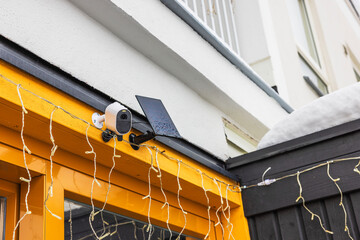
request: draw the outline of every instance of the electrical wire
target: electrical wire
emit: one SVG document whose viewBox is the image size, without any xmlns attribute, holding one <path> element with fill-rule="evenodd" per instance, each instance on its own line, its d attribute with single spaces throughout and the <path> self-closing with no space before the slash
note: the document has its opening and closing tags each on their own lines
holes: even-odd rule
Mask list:
<svg viewBox="0 0 360 240">
<path fill-rule="evenodd" d="M 92 185 L 92 191 L 94 182 L 99 183 L 96 178 L 96 154 L 91 144 L 90 143 L 87 135 L 89 127 L 93 127 L 99 131 L 104 132 L 106 131 L 99 129 L 89 122 L 73 114 L 69 111 L 60 106 L 57 105 L 33 92 L 25 88 L 18 84 L 1 74 L 0 75 L 1 78 L 14 85 L 18 87 L 17 88 L 18 92 L 22 106 L 23 125 L 22 130 L 23 149 L 25 166 L 27 167 L 26 162 L 25 151 L 31 154 L 30 150 L 26 146 L 23 139 L 24 115 L 28 112 L 25 108 L 20 94 L 19 89 L 21 89 L 27 92 L 51 105 L 69 115 L 74 119 L 79 120 L 88 125 L 86 132 L 86 136 L 88 144 L 91 148 L 91 151 L 87 151 L 86 154 L 94 154 L 94 177 Z M 182 165 L 195 171 L 199 172 L 200 170 L 186 163 L 181 160 L 174 158 L 165 153 L 165 151 L 160 151 L 156 146 L 150 146 L 146 144 L 142 144 L 138 147 L 145 147 L 153 149 L 169 160 L 177 161 L 178 167 L 177 179 L 178 185 L 178 203 L 183 213 L 185 222 L 183 228 L 177 238 L 179 239 L 186 226 L 186 216 L 187 212 L 185 212 L 180 203 L 180 194 L 181 188 L 179 176 L 180 174 L 180 166 Z M 224 182 L 205 173 L 201 173 L 202 178 L 204 176 L 218 183 L 233 187 L 228 190 L 237 193 L 241 192 L 241 189 L 239 185 L 230 185 Z M 29 186 L 28 188 L 28 192 L 26 196 L 26 201 L 30 188 L 31 175 L 28 169 L 29 179 L 20 178 L 24 181 L 28 182 Z M 108 236 L 110 233 L 102 235 L 99 237 L 96 235 L 98 231 L 93 230 L 93 234 L 100 240 Z M 14 236 L 17 227 L 19 223 L 27 214 L 31 214 L 27 206 L 27 210 L 25 214 L 19 221 L 14 231 Z M 89 216 L 89 222 L 93 221 L 94 217 L 98 212 L 94 213 Z M 148 228 L 150 236 L 154 233 L 150 224 L 149 224 Z M 171 235 L 171 232 L 169 225 L 169 208 L 168 210 L 168 216 L 167 225 Z M 104 208 L 110 188 L 110 182 L 109 182 L 108 189 L 105 202 L 103 208 Z M 166 195 L 164 195 L 165 199 L 164 205 L 169 205 L 166 199 Z M 151 169 L 157 172 L 159 171 L 151 165 Z M 114 167 L 114 164 L 109 173 L 109 181 L 111 173 Z M 115 150 L 114 150 L 113 163 L 114 161 L 114 157 L 118 157 L 118 155 L 115 155 Z M 114 144 L 114 149 L 116 148 L 116 140 Z M 124 140 L 122 141 L 132 144 L 128 141 Z M 55 152 L 53 148 L 52 156 Z M 135 231 L 135 238 L 136 236 L 136 229 Z"/>
<path fill-rule="evenodd" d="M 38 98 L 55 107 L 56 107 L 73 118 L 74 119 L 79 120 L 88 125 L 89 125 L 95 129 L 102 132 L 107 133 L 107 132 L 103 130 L 96 127 L 96 126 L 89 122 L 79 117 L 67 110 L 62 107 L 57 105 L 49 100 L 44 98 L 33 92 L 25 88 L 20 85 L 19 89 L 20 88 Z M 228 185 L 228 183 L 213 177 L 205 173 L 203 173 L 203 175 L 211 180 L 216 180 L 216 181 L 225 185 Z M 232 184 L 233 185 L 229 185 L 233 188 L 228 190 L 235 193 L 238 193 L 242 190 L 240 186 Z M 124 139 L 123 140 L 123 141 L 129 144 L 136 146 L 143 147 L 147 146 L 155 149 L 158 148 L 154 146 L 150 146 L 146 144 L 142 144 L 138 145 L 130 142 Z M 178 161 L 178 159 L 171 157 L 164 152 L 166 151 L 160 151 L 159 149 L 159 153 L 165 157 L 170 160 Z M 1 74 L 0 73 L 0 77 L 6 81 L 16 86 L 18 85 L 18 84 Z M 198 169 L 188 164 L 181 161 L 181 164 L 195 171 L 199 170 Z"/>
</svg>

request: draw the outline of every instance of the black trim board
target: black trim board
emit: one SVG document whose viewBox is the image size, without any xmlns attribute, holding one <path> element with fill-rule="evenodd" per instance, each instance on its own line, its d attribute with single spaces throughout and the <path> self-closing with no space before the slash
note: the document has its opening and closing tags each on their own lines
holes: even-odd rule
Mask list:
<svg viewBox="0 0 360 240">
<path fill-rule="evenodd" d="M 360 156 L 360 147 L 359 143 L 360 135 L 360 119 L 347 123 L 280 144 L 263 149 L 231 160 L 229 171 L 236 174 L 240 177 L 242 185 L 251 185 L 260 182 L 262 175 L 267 168 L 271 166 L 271 170 L 266 173 L 266 178 L 270 179 L 284 176 L 331 160 L 347 157 L 355 157 Z M 277 182 L 269 186 L 245 189 L 242 193 L 245 215 L 248 217 L 297 205 L 295 201 L 299 195 L 299 188 L 295 176 Z M 326 166 L 317 169 L 300 175 L 300 179 L 303 189 L 303 195 L 307 202 L 331 197 L 340 193 L 335 185 L 329 178 L 326 172 Z M 340 178 L 339 184 L 343 192 L 346 193 L 360 189 L 360 175 L 352 170 L 359 160 L 351 160 L 345 162 L 330 164 L 330 172 L 333 178 Z"/>
<path fill-rule="evenodd" d="M 107 106 L 116 100 L 105 94 L 91 87 L 83 82 L 42 59 L 18 45 L 5 38 L 4 36 L 0 35 L 0 59 L 18 68 L 73 97 L 102 112 L 104 112 Z M 224 162 L 207 152 L 189 142 L 184 139 L 177 139 L 161 137 L 156 137 L 156 140 L 213 170 L 233 180 L 238 181 L 237 177 L 226 170 Z M 133 121 L 136 122 L 133 127 L 137 130 L 144 133 L 147 131 L 151 131 L 151 127 L 145 117 L 135 111 L 130 109 L 133 115 Z"/>
<path fill-rule="evenodd" d="M 259 161 L 266 161 L 266 158 L 268 158 L 285 153 L 311 145 L 317 143 L 328 140 L 333 138 L 342 136 L 352 132 L 359 131 L 360 129 L 360 119 L 359 119 L 340 125 L 304 136 L 288 141 L 271 146 L 243 155 L 229 159 L 226 163 L 226 167 L 229 171 L 245 165 Z"/>
</svg>

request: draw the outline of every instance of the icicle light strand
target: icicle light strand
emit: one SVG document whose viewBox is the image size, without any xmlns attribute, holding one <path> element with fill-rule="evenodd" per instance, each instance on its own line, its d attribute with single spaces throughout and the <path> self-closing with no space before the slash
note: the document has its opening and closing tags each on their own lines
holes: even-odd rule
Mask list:
<svg viewBox="0 0 360 240">
<path fill-rule="evenodd" d="M 224 213 L 224 217 L 225 216 L 223 208 L 223 199 L 221 189 L 221 185 L 218 185 L 217 181 L 213 180 L 215 181 L 213 181 L 216 186 L 218 189 L 220 198 L 220 202 L 221 204 L 219 208 L 217 209 L 216 214 L 218 221 L 215 225 L 215 226 L 220 225 L 222 232 L 222 239 L 224 239 L 224 229 L 222 224 L 220 220 L 220 215 L 219 217 L 218 213 L 221 208 L 223 215 Z"/>
<path fill-rule="evenodd" d="M 18 86 L 18 93 L 20 88 L 29 93 L 53 106 L 67 114 L 73 118 L 81 121 L 88 125 L 87 131 L 90 126 L 99 131 L 105 132 L 104 131 L 95 127 L 94 125 L 87 121 L 75 115 L 63 108 L 42 97 L 35 93 L 17 84 L 13 81 L 1 74 L 0 73 L 0 77 L 12 84 Z M 180 164 L 185 166 L 195 171 L 198 171 L 198 169 L 175 158 L 168 156 L 164 151 L 160 151 L 157 147 L 153 146 L 149 146 L 157 151 L 166 158 L 177 162 L 180 168 Z M 99 186 L 100 184 L 96 178 L 96 154 L 93 149 L 89 141 L 87 135 L 87 140 L 90 147 L 91 147 L 92 151 L 87 151 L 86 154 L 94 154 L 94 180 L 92 184 L 92 193 L 93 191 L 93 185 L 95 181 Z M 229 185 L 223 181 L 214 178 L 210 176 L 203 172 L 202 175 L 212 180 L 214 180 L 222 184 Z M 232 189 L 228 190 L 237 193 L 241 192 L 241 189 L 239 185 L 231 185 Z M 184 231 L 186 224 L 186 213 L 181 207 L 184 217 L 185 221 L 185 225 L 181 233 Z M 178 196 L 180 192 L 181 186 L 179 180 L 179 176 L 177 176 L 178 184 L 180 188 L 178 190 Z M 93 212 L 89 218 L 89 220 L 93 219 L 96 214 L 93 210 Z M 26 113 L 28 112 L 26 110 L 22 103 L 23 112 Z M 25 150 L 29 153 L 31 153 L 27 147 L 25 144 Z M 20 178 L 24 181 L 29 182 L 29 179 Z M 145 147 L 149 145 L 139 145 L 141 147 Z M 30 211 L 27 211 L 27 215 L 31 213 Z M 20 94 L 20 101 L 22 101 Z M 129 143 L 129 142 L 125 140 L 123 141 Z M 169 206 L 167 203 L 168 207 L 169 208 Z M 170 232 L 171 234 L 171 229 Z"/>
<path fill-rule="evenodd" d="M 50 122 L 49 127 L 50 139 L 53 145 L 51 149 L 50 158 L 49 156 L 50 162 L 50 175 L 51 181 L 46 198 L 44 202 L 45 209 L 54 217 L 60 220 L 62 218 L 52 212 L 47 206 L 47 202 L 49 199 L 49 198 L 53 197 L 53 185 L 54 181 L 53 176 L 53 158 L 58 147 L 55 143 L 55 142 L 52 129 L 53 125 L 53 115 L 58 108 L 56 107 L 54 107 L 54 108 L 50 115 Z"/>
<path fill-rule="evenodd" d="M 315 220 L 314 219 L 315 216 L 319 221 L 320 225 L 324 232 L 331 234 L 333 234 L 333 232 L 326 229 L 323 224 L 321 219 L 320 216 L 314 213 L 306 206 L 304 197 L 302 195 L 302 186 L 300 182 L 300 172 L 297 172 L 297 180 L 299 187 L 299 196 L 296 200 L 296 202 L 302 200 L 302 204 L 305 209 L 311 214 L 311 220 Z"/>
<path fill-rule="evenodd" d="M 17 88 L 18 95 L 22 106 L 22 121 L 21 134 L 21 138 L 23 146 L 22 153 L 23 151 L 23 158 L 25 167 L 28 175 L 28 179 L 21 177 L 20 176 L 20 180 L 26 182 L 28 186 L 26 195 L 25 196 L 25 204 L 26 210 L 25 214 L 21 217 L 15 226 L 13 233 L 12 239 L 14 240 L 15 239 L 16 231 L 19 226 L 20 223 L 26 216 L 31 214 L 31 213 L 30 209 L 29 211 L 28 198 L 31 188 L 31 181 L 32 179 L 28 166 L 27 167 L 26 152 L 31 155 L 31 152 L 27 146 L 26 145 L 24 138 L 25 117 L 25 113 L 26 115 L 28 113 L 24 105 L 21 95 L 20 91 L 21 85 L 19 84 L 18 83 Z"/>
<path fill-rule="evenodd" d="M 222 233 L 222 240 L 224 240 L 224 229 L 222 223 L 221 225 L 220 215 L 219 217 L 219 212 L 221 208 L 221 206 L 216 210 L 215 214 L 217 218 L 218 221 L 217 222 L 215 225 L 215 227 L 219 225 L 220 225 Z"/>
<path fill-rule="evenodd" d="M 26 158 L 26 152 L 31 155 L 31 152 L 25 143 L 23 135 L 24 129 L 24 122 L 25 116 L 28 112 L 24 106 L 22 98 L 19 90 L 21 89 L 44 101 L 62 111 L 67 114 L 73 118 L 81 121 L 88 125 L 88 129 L 90 126 L 100 131 L 105 132 L 102 130 L 97 128 L 92 124 L 85 120 L 75 115 L 70 112 L 46 99 L 31 91 L 25 88 L 6 77 L 0 73 L 0 77 L 6 81 L 16 86 L 17 86 L 17 90 L 21 104 L 22 110 L 22 120 L 21 137 L 23 145 L 23 152 L 24 164 L 26 168 L 28 175 L 28 179 L 21 177 L 20 176 L 20 180 L 28 183 L 28 190 L 25 197 L 26 213 L 20 218 L 15 227 L 13 231 L 13 239 L 15 238 L 15 234 L 20 222 L 28 215 L 32 213 L 29 211 L 27 199 L 30 192 L 31 175 L 27 165 Z M 267 179 L 257 184 L 246 186 L 233 185 L 229 185 L 223 181 L 221 181 L 210 176 L 205 173 L 202 173 L 201 176 L 205 176 L 211 180 L 215 180 L 220 183 L 232 187 L 228 190 L 232 192 L 238 193 L 245 189 L 262 186 L 269 185 L 281 180 L 292 177 L 297 176 L 299 186 L 301 189 L 301 185 L 299 179 L 299 175 L 330 164 L 330 163 L 326 162 L 327 163 L 321 163 L 317 165 L 292 174 L 287 175 L 274 179 Z M 162 151 L 159 151 L 163 156 L 170 160 L 177 161 L 178 165 L 182 164 L 187 167 L 196 171 L 200 171 L 194 167 L 179 160 L 169 156 Z M 332 160 L 331 163 L 337 163 L 340 162 L 352 160 L 359 160 L 360 156 L 358 157 L 354 157 Z M 360 160 L 354 168 L 354 172 L 360 174 L 360 170 L 358 168 L 360 165 Z M 300 190 L 300 195 L 297 200 L 303 199 L 303 206 L 305 203 Z M 94 179 L 93 183 L 97 182 L 99 184 L 95 176 L 96 170 L 94 172 Z M 86 153 L 88 154 L 93 152 L 95 156 L 94 159 L 95 161 L 96 155 L 92 148 L 92 151 Z M 149 146 L 152 148 L 158 150 L 155 146 Z M 138 145 L 141 147 L 147 146 L 149 145 Z M 133 144 L 125 140 L 123 141 L 128 143 Z M 312 218 L 317 215 L 312 214 Z M 89 145 L 92 147 L 88 140 Z M 180 187 L 178 191 L 179 194 Z M 96 166 L 96 162 L 94 165 Z M 92 185 L 93 190 L 93 184 Z"/>
<path fill-rule="evenodd" d="M 210 210 L 211 208 L 208 195 L 207 196 L 207 191 L 210 191 L 206 189 L 205 190 L 204 181 L 203 174 L 201 170 L 198 170 L 199 173 L 201 178 L 202 189 L 203 189 L 205 197 L 206 197 L 207 202 L 207 206 L 208 222 L 208 231 L 204 238 L 204 240 L 208 238 L 210 233 L 211 227 L 211 223 Z"/>
<path fill-rule="evenodd" d="M 327 174 L 329 178 L 333 181 L 339 191 L 340 195 L 340 201 L 339 206 L 341 206 L 343 210 L 344 214 L 345 222 L 344 226 L 345 225 L 344 231 L 347 232 L 348 235 L 351 240 L 354 240 L 351 235 L 347 224 L 347 213 L 345 207 L 343 203 L 343 193 L 340 187 L 337 182 L 340 181 L 340 178 L 334 179 L 330 174 L 330 165 L 331 161 L 329 161 L 327 165 Z"/>
<path fill-rule="evenodd" d="M 151 158 L 150 166 L 148 170 L 148 195 L 147 195 L 142 198 L 143 200 L 148 198 L 149 199 L 148 212 L 148 225 L 146 231 L 147 232 L 149 233 L 148 238 L 150 240 L 150 234 L 152 227 L 150 213 L 151 215 L 151 204 L 152 200 L 151 193 L 151 170 L 158 172 L 158 171 L 153 165 L 153 154 L 150 148 L 147 147 L 148 152 L 149 151 Z"/>
<path fill-rule="evenodd" d="M 288 178 L 297 176 L 299 172 L 300 174 L 304 173 L 309 172 L 316 169 L 327 165 L 329 161 L 327 161 L 306 169 L 287 175 L 278 178 L 272 179 L 266 179 L 262 182 L 259 182 L 259 183 L 247 186 L 241 186 L 240 188 L 243 190 L 256 187 L 273 184 L 274 183 L 278 181 L 283 180 Z M 358 157 L 353 157 L 337 159 L 331 160 L 330 163 L 333 164 L 341 162 L 356 160 L 359 160 L 360 158 L 360 156 L 356 156 Z M 358 169 L 358 168 L 360 165 L 360 160 L 359 162 L 354 168 L 354 171 L 360 174 L 360 172 Z"/>
<path fill-rule="evenodd" d="M 227 185 L 226 188 L 225 193 L 225 197 L 226 205 L 225 209 L 222 209 L 222 212 L 227 222 L 227 226 L 226 227 L 228 230 L 229 231 L 228 240 L 231 238 L 235 240 L 234 236 L 232 234 L 233 229 L 233 225 L 230 220 L 231 214 L 231 209 L 228 200 L 228 195 L 229 185 Z M 228 212 L 228 216 L 226 216 L 225 212 L 227 211 Z"/>
<path fill-rule="evenodd" d="M 155 158 L 157 166 L 158 172 L 157 178 L 158 176 L 160 183 L 160 188 L 162 193 L 164 197 L 164 203 L 162 207 L 161 206 L 162 210 L 166 205 L 167 209 L 167 218 L 166 222 L 167 228 L 170 234 L 169 240 L 173 239 L 172 238 L 172 232 L 169 225 L 170 215 L 170 206 L 163 188 L 163 184 L 162 179 L 161 169 L 159 164 L 158 157 L 159 150 L 157 149 L 156 148 L 156 153 Z"/>
<path fill-rule="evenodd" d="M 69 224 L 70 236 L 70 240 L 73 240 L 73 231 L 72 226 L 73 228 L 72 223 L 72 214 L 71 203 L 70 201 L 68 202 L 69 208 L 69 221 L 68 219 Z"/>
<path fill-rule="evenodd" d="M 118 223 L 107 226 L 106 228 L 107 232 L 110 228 L 114 227 L 121 226 L 129 224 L 135 224 L 135 222 L 133 221 L 128 221 L 126 222 Z M 77 240 L 85 240 L 90 238 L 88 237 L 93 237 L 95 236 L 94 233 L 90 233 L 92 234 L 89 234 Z M 103 231 L 103 229 L 99 229 L 101 230 L 97 230 L 96 233 L 99 233 Z M 135 239 L 137 240 L 137 236 Z M 111 234 L 107 235 L 108 236 Z"/>
<path fill-rule="evenodd" d="M 185 229 L 186 227 L 187 222 L 187 218 L 186 216 L 187 212 L 185 212 L 180 202 L 180 191 L 182 190 L 179 177 L 180 175 L 180 173 L 181 161 L 178 161 L 178 165 L 177 178 L 178 187 L 177 196 L 178 204 L 183 214 L 184 220 L 184 225 L 177 238 L 176 239 L 176 240 L 180 240 L 181 235 Z"/>
<path fill-rule="evenodd" d="M 116 155 L 116 136 L 113 137 L 114 143 L 114 148 L 113 155 L 112 159 L 113 163 L 112 167 L 109 172 L 108 179 L 108 186 L 107 191 L 103 205 L 102 209 L 96 212 L 95 211 L 93 200 L 93 192 L 94 182 L 97 182 L 100 187 L 100 183 L 97 181 L 96 176 L 96 154 L 88 138 L 87 131 L 88 133 L 89 125 L 86 131 L 86 138 L 89 145 L 91 149 L 91 151 L 87 151 L 86 154 L 94 154 L 94 177 L 92 182 L 91 191 L 91 198 L 92 210 L 89 216 L 89 223 L 93 233 L 95 237 L 99 240 L 100 240 L 108 236 L 111 233 L 105 233 L 106 231 L 106 226 L 104 226 L 109 224 L 103 219 L 103 212 L 107 203 L 108 196 L 111 188 L 111 176 L 112 172 L 115 167 L 115 158 L 120 158 L 120 155 Z M 103 231 L 99 237 L 97 233 L 93 227 L 92 222 L 94 221 L 95 217 L 95 216 L 100 213 L 101 218 L 103 227 Z"/>
<path fill-rule="evenodd" d="M 99 129 L 91 123 L 73 114 L 67 110 L 60 106 L 59 106 L 47 99 L 42 97 L 39 95 L 21 86 L 18 87 L 27 92 L 53 106 L 58 108 L 60 110 L 67 114 L 74 119 L 81 121 L 86 124 L 92 127 L 98 131 L 104 132 L 106 133 L 103 129 Z M 229 189 L 229 191 L 237 193 L 241 192 L 241 189 L 239 185 L 231 185 L 232 189 Z M 0 73 L 0 77 L 4 80 L 16 86 L 20 85 L 16 83 Z M 171 160 L 178 162 L 179 160 L 175 158 L 171 157 L 164 152 L 159 150 L 159 153 L 168 159 Z M 195 171 L 199 170 L 198 169 L 192 166 L 181 161 L 181 164 Z M 157 147 L 144 144 L 141 144 L 136 146 L 143 147 L 147 146 L 157 150 Z M 203 173 L 203 175 L 211 180 L 214 180 L 214 178 L 205 173 Z M 223 183 L 221 184 L 227 185 L 227 183 L 223 181 L 216 179 L 219 183 Z M 136 144 L 130 142 L 124 139 L 123 141 L 129 144 L 136 145 Z M 24 110 L 26 111 L 25 107 Z"/>
<path fill-rule="evenodd" d="M 90 198 L 91 206 L 92 211 L 90 212 L 89 219 L 89 224 L 92 231 L 94 235 L 98 240 L 99 238 L 95 230 L 93 227 L 92 222 L 94 221 L 95 213 L 95 208 L 93 200 L 94 183 L 98 183 L 96 184 L 100 187 L 101 186 L 97 179 L 96 178 L 96 170 L 97 172 L 96 163 L 96 152 L 95 152 L 93 147 L 89 140 L 88 135 L 88 131 L 90 127 L 90 125 L 89 123 L 86 129 L 86 140 L 91 150 L 92 151 L 86 151 L 85 154 L 94 154 L 93 160 L 94 164 L 94 168 L 93 179 L 91 186 Z"/>
<path fill-rule="evenodd" d="M 132 223 L 134 227 L 134 239 L 137 240 L 138 240 L 137 235 L 137 227 L 135 222 L 133 220 Z"/>
</svg>

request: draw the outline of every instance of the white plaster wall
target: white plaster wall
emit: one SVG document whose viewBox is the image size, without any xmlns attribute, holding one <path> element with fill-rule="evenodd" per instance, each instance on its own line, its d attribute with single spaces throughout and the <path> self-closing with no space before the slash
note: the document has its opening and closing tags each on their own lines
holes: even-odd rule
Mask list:
<svg viewBox="0 0 360 240">
<path fill-rule="evenodd" d="M 182 136 L 191 142 L 225 160 L 227 150 L 223 128 L 222 117 L 232 120 L 254 137 L 259 139 L 274 124 L 286 114 L 284 110 L 223 57 L 181 20 L 157 0 L 139 1 L 116 1 L 119 17 L 126 17 L 132 25 L 124 26 L 117 30 L 103 25 L 70 2 L 63 0 L 46 0 L 10 1 L 0 0 L 0 34 L 6 37 L 97 89 L 113 97 L 129 107 L 141 112 L 134 95 L 142 95 L 161 99 L 164 103 Z M 122 30 L 140 37 L 133 39 L 134 43 L 122 35 Z M 111 1 L 105 1 L 106 6 L 100 4 L 100 7 L 116 7 Z M 142 37 L 150 39 L 148 43 L 141 42 Z M 159 51 L 149 52 L 153 46 Z"/>
<path fill-rule="evenodd" d="M 277 53 L 272 52 L 272 54 L 277 54 L 277 58 L 273 58 L 273 66 L 281 77 L 285 81 L 279 81 L 278 84 L 280 91 L 280 95 L 285 97 L 294 108 L 300 107 L 307 103 L 312 101 L 317 98 L 312 89 L 308 86 L 304 80 L 298 56 L 296 43 L 293 34 L 292 27 L 290 22 L 289 13 L 286 2 L 288 0 L 279 0 L 273 1 L 263 0 L 269 3 L 265 5 L 269 8 L 267 9 L 263 9 L 263 12 L 268 11 L 269 13 L 270 22 L 264 22 L 265 25 L 268 25 L 268 28 L 273 29 L 273 39 L 267 43 L 271 44 L 273 49 L 278 50 Z"/>
<path fill-rule="evenodd" d="M 327 55 L 328 65 L 331 70 L 330 74 L 333 80 L 333 88 L 334 90 L 345 87 L 349 85 L 354 84 L 356 80 L 350 56 L 346 52 L 351 51 L 359 62 L 360 60 L 360 20 L 356 19 L 356 18 L 345 1 L 339 0 L 331 1 L 320 0 L 312 2 L 312 7 L 317 13 L 319 24 L 318 28 L 323 37 L 322 43 Z M 344 49 L 345 46 L 347 50 Z"/>
<path fill-rule="evenodd" d="M 329 90 L 333 91 L 357 82 L 352 68 L 352 64 L 349 55 L 345 55 L 344 46 L 348 46 L 357 58 L 360 59 L 360 21 L 355 18 L 344 0 L 336 0 L 332 1 L 324 0 L 304 0 L 307 4 L 310 19 L 321 62 L 325 80 L 329 85 Z M 266 36 L 267 41 L 274 71 L 275 79 L 278 85 L 280 91 L 280 95 L 290 103 L 294 108 L 298 108 L 318 98 L 311 88 L 307 85 L 303 79 L 299 59 L 298 52 L 290 21 L 287 0 L 260 0 L 260 8 L 262 8 L 262 18 L 266 19 L 269 12 L 268 21 L 264 21 L 264 30 L 271 30 Z"/>
</svg>

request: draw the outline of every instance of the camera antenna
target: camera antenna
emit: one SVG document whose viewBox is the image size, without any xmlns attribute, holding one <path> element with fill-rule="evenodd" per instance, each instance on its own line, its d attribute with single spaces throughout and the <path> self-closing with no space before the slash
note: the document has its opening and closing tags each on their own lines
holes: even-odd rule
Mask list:
<svg viewBox="0 0 360 240">
<path fill-rule="evenodd" d="M 145 133 L 137 136 L 133 133 L 129 135 L 129 139 L 131 147 L 135 150 L 139 149 L 139 145 L 156 137 L 156 136 L 160 136 L 178 138 L 182 138 L 175 126 L 163 104 L 161 100 L 142 96 L 135 95 L 141 107 L 151 126 L 152 130 Z"/>
</svg>

